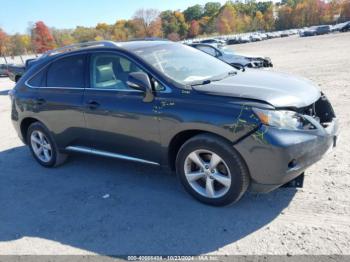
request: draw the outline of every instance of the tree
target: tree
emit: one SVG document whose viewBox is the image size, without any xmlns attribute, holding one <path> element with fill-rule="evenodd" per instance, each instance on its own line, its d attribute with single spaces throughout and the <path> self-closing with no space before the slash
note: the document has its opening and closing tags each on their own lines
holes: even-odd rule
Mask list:
<svg viewBox="0 0 350 262">
<path fill-rule="evenodd" d="M 343 0 L 340 5 L 340 17 L 341 21 L 346 21 L 350 20 L 350 0 Z"/>
<path fill-rule="evenodd" d="M 204 12 L 203 7 L 200 5 L 199 4 L 189 7 L 183 12 L 186 22 L 189 22 L 193 20 L 199 20 L 202 16 Z"/>
<path fill-rule="evenodd" d="M 232 4 L 231 5 L 229 1 L 222 7 L 217 19 L 216 27 L 218 32 L 221 34 L 228 34 L 237 31 L 237 16 L 236 11 Z"/>
<path fill-rule="evenodd" d="M 48 27 L 42 21 L 37 21 L 32 29 L 31 34 L 31 36 L 32 44 L 36 53 L 42 53 L 52 49 L 56 46 L 55 45 L 54 39 Z"/>
<path fill-rule="evenodd" d="M 73 32 L 72 35 L 76 42 L 86 42 L 95 40 L 97 33 L 95 29 L 96 28 L 91 28 L 79 26 L 77 26 Z"/>
<path fill-rule="evenodd" d="M 57 47 L 67 46 L 68 45 L 72 45 L 76 41 L 72 35 L 73 31 L 68 29 L 60 29 L 52 28 L 51 31 Z"/>
<path fill-rule="evenodd" d="M 96 27 L 95 28 L 97 36 L 94 38 L 98 37 L 102 39 L 100 40 L 111 40 L 112 31 L 113 27 L 105 23 L 98 23 Z"/>
<path fill-rule="evenodd" d="M 219 2 L 209 2 L 205 4 L 204 8 L 204 12 L 203 16 L 211 17 L 216 15 L 219 11 L 221 7 L 221 3 Z"/>
<path fill-rule="evenodd" d="M 178 33 L 169 33 L 171 34 L 167 35 L 167 38 L 172 41 L 179 41 L 180 39 L 180 37 Z"/>
<path fill-rule="evenodd" d="M 10 54 L 14 56 L 25 54 L 30 48 L 30 39 L 28 35 L 21 35 L 17 33 L 16 34 L 10 37 L 10 41 L 9 48 Z"/>
<path fill-rule="evenodd" d="M 198 21 L 194 20 L 192 20 L 190 24 L 189 31 L 188 33 L 189 37 L 195 37 L 199 34 L 200 26 Z"/>
<path fill-rule="evenodd" d="M 176 33 L 178 37 L 183 38 L 187 36 L 188 30 L 188 25 L 185 21 L 185 19 L 183 13 L 176 11 L 167 10 L 167 11 L 162 12 L 160 15 L 163 34 L 163 35 L 167 36 L 173 33 Z"/>
<path fill-rule="evenodd" d="M 158 10 L 154 9 L 140 9 L 135 12 L 133 19 L 134 26 L 136 30 L 136 36 L 139 37 L 156 37 L 161 36 L 162 32 L 161 31 L 161 21 L 159 16 L 160 12 Z"/>
<path fill-rule="evenodd" d="M 129 29 L 128 21 L 124 20 L 118 20 L 114 25 L 112 29 L 112 40 L 119 41 L 126 41 L 131 34 L 130 30 Z"/>
<path fill-rule="evenodd" d="M 253 20 L 253 29 L 256 30 L 262 30 L 264 27 L 264 19 L 263 14 L 259 11 L 257 11 Z"/>
<path fill-rule="evenodd" d="M 8 46 L 9 39 L 8 35 L 0 28 L 0 56 L 4 56 L 5 55 L 7 44 Z"/>
</svg>

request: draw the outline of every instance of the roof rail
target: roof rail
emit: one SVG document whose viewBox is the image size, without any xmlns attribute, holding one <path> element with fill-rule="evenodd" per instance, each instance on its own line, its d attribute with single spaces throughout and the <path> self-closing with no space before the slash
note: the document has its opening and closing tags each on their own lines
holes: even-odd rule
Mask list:
<svg viewBox="0 0 350 262">
<path fill-rule="evenodd" d="M 66 46 L 45 52 L 42 56 L 43 57 L 52 56 L 58 54 L 67 52 L 74 51 L 87 48 L 104 47 L 108 47 L 112 48 L 117 47 L 117 44 L 115 42 L 111 41 L 92 41 L 90 42 L 79 43 L 75 44 Z"/>
</svg>

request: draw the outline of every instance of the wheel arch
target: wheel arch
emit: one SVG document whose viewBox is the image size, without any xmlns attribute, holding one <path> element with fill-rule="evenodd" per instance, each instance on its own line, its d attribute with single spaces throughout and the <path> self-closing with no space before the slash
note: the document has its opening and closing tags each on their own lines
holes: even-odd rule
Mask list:
<svg viewBox="0 0 350 262">
<path fill-rule="evenodd" d="M 27 117 L 23 119 L 22 120 L 20 126 L 21 135 L 23 139 L 23 143 L 24 141 L 27 145 L 27 132 L 30 125 L 36 122 L 41 122 L 41 121 L 35 118 L 31 117 Z"/>
<path fill-rule="evenodd" d="M 171 139 L 169 143 L 168 150 L 167 159 L 168 163 L 167 163 L 171 170 L 175 171 L 175 165 L 177 154 L 183 144 L 191 138 L 200 134 L 206 134 L 214 136 L 222 140 L 224 140 L 228 143 L 232 144 L 233 142 L 227 138 L 223 136 L 213 132 L 201 129 L 189 129 L 187 130 L 183 130 L 174 135 Z"/>
</svg>

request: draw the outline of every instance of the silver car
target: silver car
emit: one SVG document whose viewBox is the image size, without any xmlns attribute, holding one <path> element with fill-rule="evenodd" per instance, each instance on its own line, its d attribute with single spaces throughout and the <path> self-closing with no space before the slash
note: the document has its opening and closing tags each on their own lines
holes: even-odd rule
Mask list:
<svg viewBox="0 0 350 262">
<path fill-rule="evenodd" d="M 227 47 L 215 47 L 214 45 L 198 43 L 193 44 L 189 45 L 193 47 L 217 58 L 231 65 L 236 68 L 248 67 L 253 68 L 272 67 L 273 65 L 270 58 L 266 57 L 258 56 L 250 56 L 238 54 L 231 49 Z"/>
</svg>

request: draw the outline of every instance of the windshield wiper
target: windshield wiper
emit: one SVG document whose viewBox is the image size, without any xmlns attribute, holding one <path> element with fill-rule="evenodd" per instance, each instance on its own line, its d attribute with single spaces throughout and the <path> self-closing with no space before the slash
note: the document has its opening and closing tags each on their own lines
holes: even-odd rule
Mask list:
<svg viewBox="0 0 350 262">
<path fill-rule="evenodd" d="M 229 71 L 228 73 L 222 74 L 221 75 L 200 81 L 196 81 L 189 85 L 192 86 L 197 86 L 210 84 L 211 82 L 220 81 L 230 76 L 236 75 L 237 73 L 237 71 Z"/>
<path fill-rule="evenodd" d="M 196 82 L 191 84 L 190 86 L 193 86 L 191 87 L 196 86 L 209 84 L 213 81 L 209 79 L 206 80 L 200 81 L 197 82 L 196 80 Z"/>
</svg>

